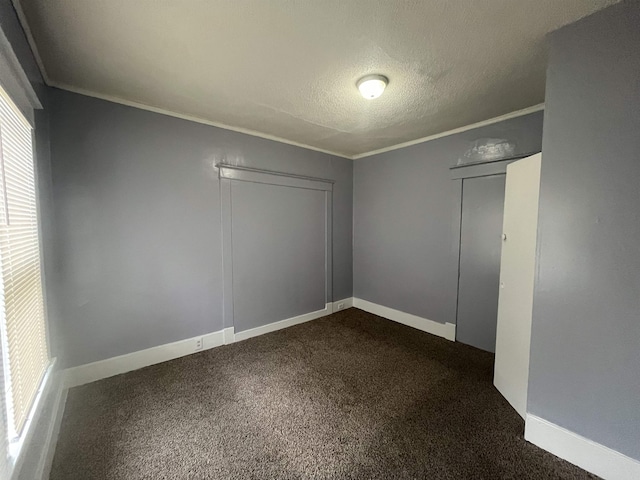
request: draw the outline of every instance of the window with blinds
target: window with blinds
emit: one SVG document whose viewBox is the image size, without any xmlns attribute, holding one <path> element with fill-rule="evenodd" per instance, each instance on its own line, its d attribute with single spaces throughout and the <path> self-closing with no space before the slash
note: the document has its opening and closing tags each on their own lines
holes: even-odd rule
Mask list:
<svg viewBox="0 0 640 480">
<path fill-rule="evenodd" d="M 35 175 L 32 147 L 32 128 L 5 92 L 0 88 L 0 274 L 2 341 L 3 365 L 6 395 L 6 408 L 10 435 L 19 436 L 28 417 L 49 362 L 44 313 Z"/>
</svg>

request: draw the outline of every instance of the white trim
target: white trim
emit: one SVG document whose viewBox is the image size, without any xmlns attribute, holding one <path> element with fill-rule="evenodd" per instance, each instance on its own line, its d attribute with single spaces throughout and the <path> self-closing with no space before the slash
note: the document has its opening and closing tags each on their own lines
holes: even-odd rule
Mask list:
<svg viewBox="0 0 640 480">
<path fill-rule="evenodd" d="M 434 335 L 439 336 L 451 341 L 455 341 L 455 332 L 456 328 L 455 324 L 449 323 L 441 323 L 387 307 L 354 297 L 353 300 L 353 306 L 360 309 L 368 312 L 420 330 Z"/>
<path fill-rule="evenodd" d="M 98 93 L 88 90 L 71 86 L 63 83 L 57 82 L 52 80 L 48 82 L 49 86 L 74 93 L 107 101 L 156 113 L 211 126 L 269 140 L 294 146 L 327 154 L 348 159 L 352 159 L 350 156 L 282 138 L 277 136 L 263 133 L 253 130 L 245 128 L 232 126 L 224 123 L 207 120 L 200 117 L 184 114 L 137 102 L 110 95 Z"/>
<path fill-rule="evenodd" d="M 331 303 L 331 312 L 333 313 L 353 307 L 353 301 L 354 301 L 353 297 L 343 299 Z M 342 308 L 340 308 L 341 303 L 342 304 Z"/>
<path fill-rule="evenodd" d="M 58 387 L 52 410 L 54 417 L 49 420 L 49 427 L 47 431 L 42 453 L 35 473 L 35 480 L 48 480 L 52 465 L 66 403 L 68 389 L 63 386 L 62 375 L 58 382 Z"/>
<path fill-rule="evenodd" d="M 112 102 L 115 103 L 182 119 L 219 128 L 249 135 L 331 155 L 352 160 L 351 156 L 293 141 L 272 135 L 261 133 L 254 130 L 228 125 L 220 122 L 215 122 L 189 115 L 175 112 L 110 95 L 102 94 L 94 92 L 52 80 L 48 74 L 22 7 L 21 0 L 12 0 L 15 9 L 19 20 L 42 76 L 47 85 L 53 87 L 79 94 Z"/>
<path fill-rule="evenodd" d="M 69 368 L 64 371 L 64 388 L 71 388 L 174 359 L 201 351 L 247 339 L 313 320 L 331 314 L 333 303 L 327 303 L 323 309 L 236 333 L 233 327 L 228 327 L 212 333 L 158 346 L 143 350 L 75 367 Z M 203 339 L 203 348 L 196 351 L 196 341 Z M 346 299 L 339 302 L 349 303 L 351 299 Z"/>
<path fill-rule="evenodd" d="M 219 177 L 231 180 L 242 181 L 265 184 L 299 188 L 326 191 L 332 191 L 335 180 L 316 177 L 303 176 L 273 171 L 219 163 L 215 166 L 219 169 Z"/>
<path fill-rule="evenodd" d="M 388 147 L 383 148 L 364 153 L 351 156 L 351 159 L 355 160 L 395 150 L 411 146 L 463 132 L 497 123 L 544 110 L 544 102 L 543 103 L 519 110 L 478 122 L 418 139 L 405 142 Z"/>
<path fill-rule="evenodd" d="M 26 119 L 32 128 L 35 125 L 33 109 L 43 109 L 42 105 L 19 61 L 9 41 L 0 28 L 0 73 L 0 84 L 11 101 Z"/>
<path fill-rule="evenodd" d="M 355 155 L 344 154 L 285 139 L 274 135 L 264 134 L 254 130 L 234 126 L 168 110 L 124 99 L 114 96 L 97 93 L 84 89 L 53 81 L 47 81 L 47 85 L 74 93 L 136 108 L 220 128 L 274 141 L 351 160 L 355 160 L 411 146 L 489 125 L 544 110 L 544 103 L 533 106 L 479 122 L 414 140 Z"/>
<path fill-rule="evenodd" d="M 45 83 L 49 85 L 50 81 L 40 54 L 25 15 L 20 0 L 12 0 L 13 5 L 19 21 L 27 39 L 27 41 L 35 59 L 38 67 Z"/>
<path fill-rule="evenodd" d="M 234 343 L 235 339 L 234 338 L 234 329 L 233 327 L 223 328 L 223 339 L 224 345 L 228 345 Z"/>
<path fill-rule="evenodd" d="M 22 433 L 19 438 L 12 442 L 8 442 L 11 478 L 17 478 L 19 474 L 33 439 L 34 432 L 40 421 L 45 404 L 49 398 L 55 374 L 55 368 L 56 360 L 54 357 L 51 361 L 44 375 L 38 390 L 29 414 L 23 428 Z"/>
<path fill-rule="evenodd" d="M 326 304 L 324 309 L 293 317 L 251 329 L 242 331 L 234 334 L 234 341 L 237 342 L 268 333 L 317 319 L 325 316 L 331 314 L 331 303 Z"/>
<path fill-rule="evenodd" d="M 536 105 L 472 124 L 414 140 L 355 155 L 344 154 L 285 139 L 275 136 L 261 133 L 254 130 L 246 129 L 183 114 L 119 98 L 114 96 L 97 93 L 51 80 L 48 75 L 19 0 L 12 0 L 19 19 L 45 83 L 50 86 L 91 97 L 113 102 L 187 120 L 266 139 L 348 159 L 355 160 L 437 139 L 484 126 L 536 112 L 544 109 L 544 103 Z"/>
<path fill-rule="evenodd" d="M 605 479 L 618 480 L 632 480 L 640 478 L 640 462 L 609 448 L 536 416 L 531 414 L 527 414 L 525 428 L 525 439 L 541 448 L 586 470 Z"/>
<path fill-rule="evenodd" d="M 97 93 L 84 89 L 53 81 L 47 81 L 47 85 L 74 93 L 136 108 L 216 127 L 274 141 L 347 159 L 355 160 L 407 147 L 493 124 L 544 110 L 544 103 L 533 106 L 479 122 L 425 137 L 355 155 L 344 154 L 285 139 L 281 137 L 263 133 L 253 130 L 212 121 L 186 114 L 179 113 L 110 95 Z"/>
<path fill-rule="evenodd" d="M 224 344 L 223 330 L 139 351 L 71 368 L 65 370 L 65 388 L 70 388 L 106 378 L 142 368 L 219 346 Z M 196 341 L 203 339 L 203 347 L 196 351 Z"/>
</svg>

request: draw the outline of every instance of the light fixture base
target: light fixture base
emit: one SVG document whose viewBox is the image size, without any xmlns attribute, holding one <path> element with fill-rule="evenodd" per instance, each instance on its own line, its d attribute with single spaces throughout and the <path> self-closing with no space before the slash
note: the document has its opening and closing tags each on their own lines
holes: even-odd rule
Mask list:
<svg viewBox="0 0 640 480">
<path fill-rule="evenodd" d="M 361 78 L 357 81 L 356 85 L 363 97 L 367 99 L 374 99 L 380 96 L 384 91 L 389 81 L 387 77 L 379 74 L 374 74 L 372 75 L 368 75 Z"/>
</svg>

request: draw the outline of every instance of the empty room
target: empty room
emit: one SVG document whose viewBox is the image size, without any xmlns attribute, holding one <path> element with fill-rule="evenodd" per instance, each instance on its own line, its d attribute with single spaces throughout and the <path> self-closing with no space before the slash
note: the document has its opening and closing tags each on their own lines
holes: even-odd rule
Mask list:
<svg viewBox="0 0 640 480">
<path fill-rule="evenodd" d="M 0 480 L 413 479 L 640 479 L 640 1 L 623 0 L 0 0 Z"/>
</svg>

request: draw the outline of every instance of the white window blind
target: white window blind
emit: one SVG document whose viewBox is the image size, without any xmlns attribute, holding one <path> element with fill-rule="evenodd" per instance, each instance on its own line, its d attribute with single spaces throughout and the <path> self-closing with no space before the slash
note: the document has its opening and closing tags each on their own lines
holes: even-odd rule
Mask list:
<svg viewBox="0 0 640 480">
<path fill-rule="evenodd" d="M 38 228 L 36 190 L 31 127 L 4 91 L 0 87 L 0 259 L 2 300 L 1 304 L 5 383 L 7 391 L 7 414 L 10 431 L 13 435 L 20 435 L 49 363 L 42 289 L 40 251 Z"/>
</svg>

